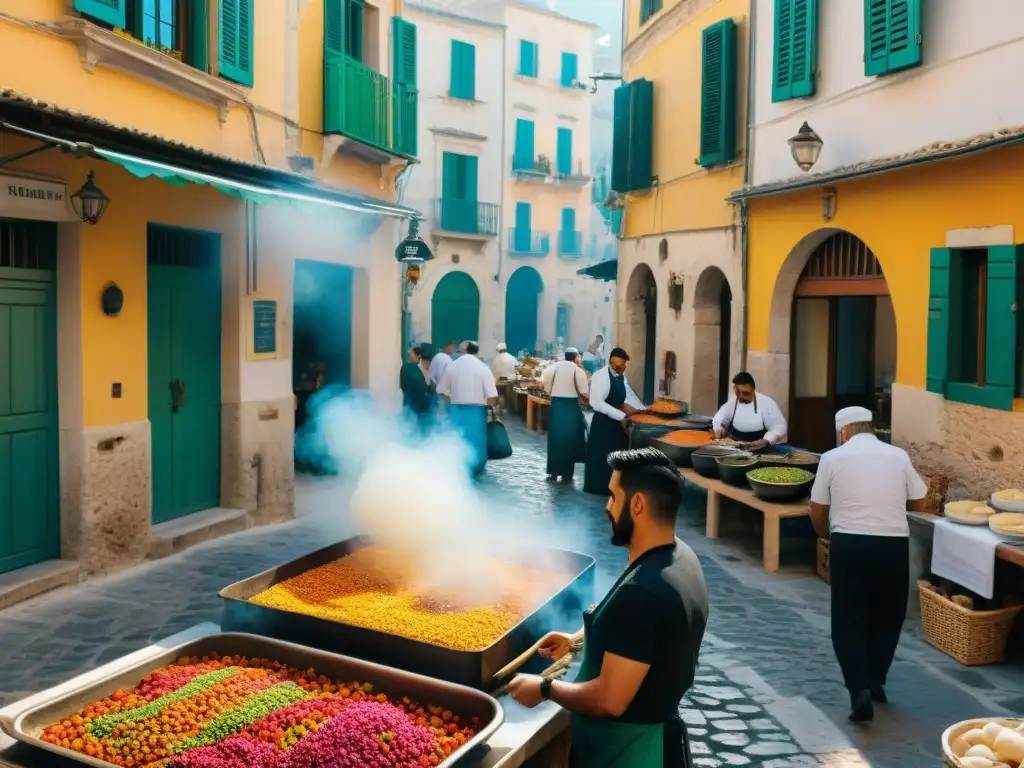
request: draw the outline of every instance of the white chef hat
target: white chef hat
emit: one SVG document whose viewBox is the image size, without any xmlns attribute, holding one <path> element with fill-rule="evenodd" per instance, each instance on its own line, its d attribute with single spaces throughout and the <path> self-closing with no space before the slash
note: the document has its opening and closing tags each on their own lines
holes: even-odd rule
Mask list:
<svg viewBox="0 0 1024 768">
<path fill-rule="evenodd" d="M 873 419 L 873 413 L 869 409 L 859 406 L 852 406 L 839 410 L 836 414 L 835 419 L 836 431 L 840 430 L 854 423 L 871 422 Z"/>
<path fill-rule="evenodd" d="M 577 348 L 573 347 L 568 347 L 565 351 L 566 355 L 577 355 L 579 354 L 579 350 Z"/>
<path fill-rule="evenodd" d="M 507 347 L 505 343 L 500 341 L 497 345 L 497 350 L 498 352 L 502 352 L 507 351 Z"/>
</svg>

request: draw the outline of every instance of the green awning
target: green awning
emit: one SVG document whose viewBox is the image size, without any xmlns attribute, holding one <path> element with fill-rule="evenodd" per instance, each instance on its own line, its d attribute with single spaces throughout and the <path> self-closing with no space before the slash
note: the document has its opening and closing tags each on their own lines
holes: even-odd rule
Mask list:
<svg viewBox="0 0 1024 768">
<path fill-rule="evenodd" d="M 364 213 L 415 219 L 419 215 L 415 210 L 364 196 L 321 188 L 300 191 L 258 186 L 246 182 L 208 174 L 96 147 L 95 154 L 99 157 L 122 167 L 138 178 L 156 177 L 174 186 L 183 186 L 190 184 L 210 186 L 225 194 L 254 203 L 287 203 L 306 208 L 315 206 L 319 211 L 324 206 Z"/>
<path fill-rule="evenodd" d="M 606 260 L 578 270 L 576 274 L 586 277 L 607 281 L 616 281 L 618 264 L 617 259 Z"/>
</svg>

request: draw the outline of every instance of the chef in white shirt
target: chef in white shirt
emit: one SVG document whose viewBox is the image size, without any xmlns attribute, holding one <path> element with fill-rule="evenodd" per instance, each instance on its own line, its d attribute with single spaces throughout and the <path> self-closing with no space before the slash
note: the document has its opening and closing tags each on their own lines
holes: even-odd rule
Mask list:
<svg viewBox="0 0 1024 768">
<path fill-rule="evenodd" d="M 777 403 L 769 396 L 756 392 L 754 378 L 748 372 L 740 372 L 733 379 L 734 393 L 714 416 L 712 425 L 716 438 L 728 436 L 740 442 L 751 444 L 751 450 L 758 450 L 785 442 L 787 434 L 787 423 Z"/>
<path fill-rule="evenodd" d="M 472 449 L 473 454 L 472 473 L 477 476 L 484 470 L 487 460 L 487 438 L 488 408 L 498 404 L 498 395 L 493 375 L 487 365 L 477 357 L 479 346 L 474 342 L 466 342 L 466 352 L 448 365 L 436 391 L 449 401 L 448 412 L 452 422 Z"/>
<path fill-rule="evenodd" d="M 927 488 L 904 450 L 880 441 L 873 431 L 871 410 L 857 406 L 841 409 L 834 419 L 841 446 L 823 454 L 812 488 L 810 506 L 812 522 L 820 537 L 830 539 L 829 565 L 831 594 L 831 626 L 833 646 L 851 698 L 851 720 L 862 722 L 874 719 L 874 702 L 887 703 L 885 685 L 905 620 L 909 591 L 909 529 L 906 511 L 923 511 Z"/>
<path fill-rule="evenodd" d="M 568 483 L 572 481 L 576 463 L 585 461 L 586 427 L 580 400 L 587 397 L 589 388 L 586 374 L 582 367 L 580 353 L 575 347 L 565 350 L 565 359 L 548 366 L 541 375 L 545 390 L 552 396 L 549 411 L 547 447 L 547 473 L 551 481 L 561 477 L 562 482 Z"/>
<path fill-rule="evenodd" d="M 492 371 L 496 382 L 502 379 L 510 380 L 515 374 L 515 370 L 517 365 L 517 359 L 512 355 L 507 352 L 507 348 L 506 343 L 502 342 L 497 345 L 497 353 L 492 365 Z"/>
<path fill-rule="evenodd" d="M 629 449 L 629 439 L 627 430 L 630 415 L 645 408 L 644 403 L 634 393 L 624 375 L 628 365 L 629 356 L 623 349 L 616 347 L 611 351 L 608 365 L 594 373 L 590 381 L 589 403 L 594 412 L 587 441 L 584 491 L 596 495 L 608 496 L 612 472 L 606 458 L 611 452 Z"/>
<path fill-rule="evenodd" d="M 448 341 L 444 345 L 433 357 L 430 362 L 429 375 L 431 385 L 436 389 L 439 384 L 444 373 L 447 368 L 452 362 L 452 356 L 455 346 L 454 341 Z"/>
</svg>

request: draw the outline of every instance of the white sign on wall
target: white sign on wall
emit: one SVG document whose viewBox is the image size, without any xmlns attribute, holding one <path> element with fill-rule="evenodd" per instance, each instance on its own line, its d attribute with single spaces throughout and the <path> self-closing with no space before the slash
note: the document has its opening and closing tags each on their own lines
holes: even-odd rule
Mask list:
<svg viewBox="0 0 1024 768">
<path fill-rule="evenodd" d="M 60 182 L 6 174 L 0 174 L 0 217 L 38 220 L 59 222 L 74 220 L 65 182 Z"/>
</svg>

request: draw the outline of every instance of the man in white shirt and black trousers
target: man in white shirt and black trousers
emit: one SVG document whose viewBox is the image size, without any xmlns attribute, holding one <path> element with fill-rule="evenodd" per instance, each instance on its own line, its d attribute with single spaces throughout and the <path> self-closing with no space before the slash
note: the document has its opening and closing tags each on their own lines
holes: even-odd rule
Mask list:
<svg viewBox="0 0 1024 768">
<path fill-rule="evenodd" d="M 927 489 L 904 450 L 879 441 L 872 428 L 872 411 L 858 406 L 843 409 L 836 414 L 835 423 L 841 446 L 823 454 L 811 493 L 811 519 L 819 536 L 830 540 L 831 624 L 833 645 L 851 700 L 850 719 L 858 723 L 873 720 L 874 702 L 887 703 L 885 684 L 905 620 L 909 590 L 909 528 L 906 512 L 923 510 Z"/>
</svg>

